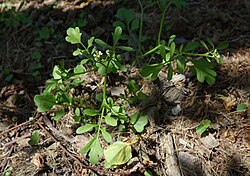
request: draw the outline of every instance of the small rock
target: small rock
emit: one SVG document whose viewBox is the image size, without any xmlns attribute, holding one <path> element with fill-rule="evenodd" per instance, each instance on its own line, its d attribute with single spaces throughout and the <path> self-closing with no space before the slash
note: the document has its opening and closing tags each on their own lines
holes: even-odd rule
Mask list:
<svg viewBox="0 0 250 176">
<path fill-rule="evenodd" d="M 209 149 L 211 149 L 215 148 L 219 146 L 219 143 L 217 139 L 215 139 L 215 138 L 210 132 L 209 135 L 200 139 L 203 144 Z"/>
<path fill-rule="evenodd" d="M 180 105 L 178 104 L 173 108 L 172 109 L 172 115 L 177 116 L 182 110 Z"/>
<path fill-rule="evenodd" d="M 125 94 L 125 88 L 123 87 L 112 87 L 111 90 L 111 95 L 114 96 L 120 96 L 121 94 Z"/>
</svg>

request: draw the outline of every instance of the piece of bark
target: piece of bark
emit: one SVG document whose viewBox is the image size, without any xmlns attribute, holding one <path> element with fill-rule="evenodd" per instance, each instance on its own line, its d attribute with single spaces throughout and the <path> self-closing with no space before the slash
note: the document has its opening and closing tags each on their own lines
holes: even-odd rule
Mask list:
<svg viewBox="0 0 250 176">
<path fill-rule="evenodd" d="M 166 175 L 171 176 L 182 176 L 181 171 L 179 167 L 174 144 L 172 135 L 169 133 L 163 135 L 160 140 L 160 154 L 162 159 L 164 159 L 164 169 L 166 169 L 167 170 L 163 171 Z"/>
</svg>

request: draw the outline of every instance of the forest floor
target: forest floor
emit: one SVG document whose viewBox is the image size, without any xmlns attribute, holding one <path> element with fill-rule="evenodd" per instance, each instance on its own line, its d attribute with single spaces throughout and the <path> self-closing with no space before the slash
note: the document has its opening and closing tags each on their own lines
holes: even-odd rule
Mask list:
<svg viewBox="0 0 250 176">
<path fill-rule="evenodd" d="M 65 41 L 66 31 L 71 26 L 82 25 L 81 30 L 92 36 L 98 37 L 104 40 L 108 40 L 114 28 L 112 24 L 115 20 L 116 11 L 121 7 L 132 8 L 139 14 L 140 8 L 136 1 L 122 1 L 115 3 L 111 1 L 83 1 L 77 0 L 67 1 L 42 0 L 38 1 L 27 1 L 20 10 L 16 23 L 12 21 L 9 27 L 2 20 L 7 17 L 0 16 L 0 170 L 0 175 L 6 176 L 10 173 L 15 176 L 34 175 L 48 176 L 57 175 L 144 175 L 146 170 L 153 175 L 162 175 L 166 174 L 164 139 L 168 134 L 172 137 L 179 166 L 183 175 L 226 176 L 250 176 L 250 21 L 250 1 L 188 0 L 186 8 L 178 9 L 171 7 L 169 14 L 166 19 L 169 28 L 163 37 L 166 41 L 171 34 L 177 35 L 178 39 L 187 41 L 211 37 L 216 44 L 225 40 L 229 42 L 229 47 L 223 51 L 224 63 L 218 66 L 216 83 L 212 86 L 199 83 L 193 78 L 184 86 L 190 92 L 180 103 L 182 111 L 179 115 L 175 116 L 168 112 L 171 107 L 166 107 L 161 104 L 162 95 L 147 107 L 159 110 L 155 125 L 147 125 L 141 136 L 141 141 L 134 148 L 132 162 L 110 170 L 105 169 L 102 162 L 98 165 L 90 165 L 85 155 L 79 154 L 79 150 L 88 140 L 90 136 L 76 135 L 75 130 L 79 125 L 68 114 L 57 123 L 54 122 L 50 113 L 37 113 L 33 99 L 36 94 L 40 94 L 44 88 L 46 80 L 50 78 L 54 66 L 64 59 L 65 65 L 69 67 L 76 64 L 77 59 L 72 56 L 73 47 Z M 156 39 L 161 16 L 158 9 L 145 10 L 145 25 L 144 32 L 149 36 Z M 200 136 L 196 133 L 196 128 L 203 119 L 209 119 L 212 123 L 204 135 Z M 28 145 L 32 132 L 39 129 L 41 139 L 37 145 L 32 146 Z M 0 4 L 1 15 L 3 13 L 3 4 L 19 7 L 21 1 L 5 1 Z M 236 111 L 236 106 L 241 103 L 248 104 L 248 109 L 243 112 Z M 132 138 L 136 135 L 129 131 L 126 138 Z M 31 19 L 33 23 L 27 23 Z M 24 11 L 28 16 L 23 15 Z"/>
</svg>

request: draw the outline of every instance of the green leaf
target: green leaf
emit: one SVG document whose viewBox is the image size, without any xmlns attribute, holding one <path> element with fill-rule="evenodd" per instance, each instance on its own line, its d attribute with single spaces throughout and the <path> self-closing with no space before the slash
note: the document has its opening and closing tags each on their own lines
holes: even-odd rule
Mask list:
<svg viewBox="0 0 250 176">
<path fill-rule="evenodd" d="M 90 159 L 88 160 L 93 164 L 97 164 L 101 157 L 102 157 L 103 153 L 102 147 L 101 147 L 100 143 L 99 138 L 96 137 L 91 146 L 91 148 L 89 154 Z"/>
<path fill-rule="evenodd" d="M 157 78 L 158 74 L 162 68 L 163 66 L 163 64 L 151 64 L 153 65 L 149 65 L 144 67 L 140 70 L 140 74 L 141 76 L 149 78 L 151 80 L 155 80 Z"/>
<path fill-rule="evenodd" d="M 91 109 L 86 109 L 83 111 L 85 115 L 90 116 L 96 116 L 101 114 L 95 110 Z"/>
<path fill-rule="evenodd" d="M 205 79 L 205 75 L 203 71 L 197 68 L 195 68 L 196 70 L 197 80 L 202 83 L 202 81 L 203 83 Z"/>
<path fill-rule="evenodd" d="M 119 21 L 115 21 L 113 24 L 113 27 L 118 27 L 119 26 L 123 29 L 127 28 L 126 27 L 126 26 L 123 22 Z"/>
<path fill-rule="evenodd" d="M 31 56 L 33 60 L 40 60 L 42 56 L 40 52 L 39 51 L 36 51 L 32 52 Z"/>
<path fill-rule="evenodd" d="M 53 69 L 53 70 L 52 74 L 54 79 L 61 79 L 62 78 L 61 74 L 61 70 L 60 70 L 58 65 L 55 65 Z"/>
<path fill-rule="evenodd" d="M 77 56 L 82 54 L 82 50 L 78 48 L 73 52 L 73 56 Z"/>
<path fill-rule="evenodd" d="M 108 102 L 109 106 L 113 106 L 113 102 L 114 103 L 112 98 L 110 97 L 107 98 L 107 104 Z"/>
<path fill-rule="evenodd" d="M 129 90 L 129 92 L 131 92 L 135 94 L 138 90 L 139 92 L 139 86 L 136 82 L 135 80 L 130 80 L 129 83 L 129 85 L 127 86 Z"/>
<path fill-rule="evenodd" d="M 102 102 L 103 100 L 103 93 L 97 93 L 95 97 L 95 98 L 98 102 Z"/>
<path fill-rule="evenodd" d="M 113 106 L 111 109 L 112 114 L 118 116 L 126 116 L 126 113 L 124 109 L 119 106 Z"/>
<path fill-rule="evenodd" d="M 210 45 L 214 50 L 214 45 L 212 39 L 210 38 L 206 38 L 206 40 Z"/>
<path fill-rule="evenodd" d="M 186 60 L 183 58 L 179 58 L 176 60 L 177 66 L 179 73 L 184 74 L 185 69 L 186 65 Z"/>
<path fill-rule="evenodd" d="M 153 176 L 151 172 L 147 171 L 145 171 L 144 174 L 144 176 Z"/>
<path fill-rule="evenodd" d="M 113 46 L 117 46 L 116 45 L 121 36 L 122 32 L 122 29 L 119 25 L 117 28 L 116 26 L 113 36 Z"/>
<path fill-rule="evenodd" d="M 99 126 L 96 124 L 86 124 L 82 126 L 77 128 L 76 133 L 79 134 L 80 134 L 91 131 L 94 129 L 92 128 Z"/>
<path fill-rule="evenodd" d="M 128 27 L 129 24 L 135 17 L 136 16 L 134 10 L 132 9 L 120 8 L 117 12 L 117 13 L 116 17 L 125 22 Z"/>
<path fill-rule="evenodd" d="M 80 112 L 80 108 L 77 107 L 75 110 L 75 114 L 76 116 L 80 116 L 81 115 Z"/>
<path fill-rule="evenodd" d="M 125 51 L 129 52 L 133 51 L 133 48 L 125 46 L 117 46 L 117 48 L 122 50 Z"/>
<path fill-rule="evenodd" d="M 171 35 L 168 42 L 168 46 L 170 46 L 174 40 L 176 36 L 177 35 Z"/>
<path fill-rule="evenodd" d="M 37 111 L 40 112 L 45 112 L 50 110 L 56 103 L 55 97 L 53 95 L 46 93 L 45 94 L 39 95 L 35 95 L 34 100 L 35 103 L 38 108 Z"/>
<path fill-rule="evenodd" d="M 137 111 L 136 113 L 134 113 L 131 117 L 131 122 L 133 125 L 133 127 L 137 132 L 141 133 L 144 129 L 145 125 L 147 125 L 148 121 L 148 120 L 147 116 L 139 114 Z"/>
<path fill-rule="evenodd" d="M 243 103 L 239 104 L 238 104 L 236 109 L 238 112 L 242 112 L 246 111 L 248 107 L 247 108 L 247 104 Z"/>
<path fill-rule="evenodd" d="M 137 96 L 139 100 L 143 100 L 148 96 L 146 94 L 140 91 L 139 91 Z"/>
<path fill-rule="evenodd" d="M 112 166 L 125 164 L 127 162 L 132 158 L 132 150 L 130 144 L 119 141 L 116 142 L 108 146 L 106 150 L 104 150 L 105 163 L 105 167 L 108 168 Z"/>
<path fill-rule="evenodd" d="M 165 46 L 163 45 L 161 45 L 159 49 L 160 54 L 163 60 L 166 60 L 166 53 Z"/>
<path fill-rule="evenodd" d="M 28 140 L 29 145 L 33 145 L 38 144 L 38 143 L 40 139 L 39 135 L 39 131 L 37 130 L 33 132 L 29 141 Z"/>
<path fill-rule="evenodd" d="M 46 40 L 49 39 L 50 33 L 49 34 L 49 29 L 46 27 L 42 27 L 42 28 L 39 32 L 39 38 L 42 39 Z"/>
<path fill-rule="evenodd" d="M 74 118 L 76 122 L 80 122 L 81 118 L 81 115 L 80 108 L 77 107 L 75 110 L 75 114 Z"/>
<path fill-rule="evenodd" d="M 89 60 L 90 59 L 84 59 L 82 60 L 81 60 L 80 64 L 82 65 L 86 64 Z"/>
<path fill-rule="evenodd" d="M 93 42 L 95 38 L 96 37 L 91 37 L 88 41 L 88 48 L 89 48 L 93 46 Z"/>
<path fill-rule="evenodd" d="M 63 109 L 55 112 L 55 116 L 52 118 L 56 121 L 59 121 L 65 114 L 65 110 Z"/>
<path fill-rule="evenodd" d="M 100 39 L 95 39 L 95 43 L 99 45 L 101 47 L 105 49 L 112 49 L 112 47 L 105 42 Z"/>
<path fill-rule="evenodd" d="M 167 79 L 170 80 L 172 79 L 173 75 L 173 69 L 170 63 L 168 66 L 168 68 Z"/>
<path fill-rule="evenodd" d="M 95 141 L 96 137 L 95 137 L 91 139 L 80 151 L 81 154 L 84 154 L 88 153 L 91 148 L 94 141 Z"/>
<path fill-rule="evenodd" d="M 201 135 L 210 127 L 211 123 L 211 121 L 207 119 L 203 120 L 196 128 L 196 133 L 200 135 Z"/>
<path fill-rule="evenodd" d="M 186 7 L 187 3 L 186 5 L 186 0 L 174 0 L 173 2 L 178 9 Z"/>
<path fill-rule="evenodd" d="M 215 64 L 212 62 L 208 62 L 208 61 L 204 59 L 200 59 L 196 60 L 192 59 L 193 60 L 190 60 L 194 65 L 196 72 L 196 74 L 198 81 L 203 82 L 204 82 L 205 79 L 209 85 L 211 85 L 215 83 L 215 78 L 217 75 L 217 74 L 214 70 Z"/>
<path fill-rule="evenodd" d="M 208 75 L 205 76 L 206 81 L 208 84 L 210 86 L 214 84 L 216 80 L 215 77 L 210 76 Z"/>
<path fill-rule="evenodd" d="M 175 48 L 176 46 L 174 42 L 172 42 L 170 46 L 170 58 L 172 58 L 175 52 Z"/>
<path fill-rule="evenodd" d="M 119 131 L 121 132 L 125 132 L 126 128 L 126 126 L 122 124 L 121 123 L 118 127 Z"/>
<path fill-rule="evenodd" d="M 135 30 L 139 28 L 139 22 L 140 24 L 139 19 L 134 19 L 131 24 L 131 33 L 134 29 Z"/>
<path fill-rule="evenodd" d="M 84 72 L 84 68 L 83 65 L 78 65 L 74 68 L 74 72 L 75 74 L 82 73 Z"/>
<path fill-rule="evenodd" d="M 79 27 L 75 27 L 77 28 L 71 28 L 67 29 L 66 34 L 67 32 L 67 37 L 65 38 L 67 42 L 71 43 L 72 44 L 80 44 L 81 42 L 81 37 L 82 33 L 80 31 Z"/>
<path fill-rule="evenodd" d="M 100 63 L 96 63 L 96 65 L 98 68 L 98 72 L 100 75 L 104 75 L 106 71 L 106 67 L 102 64 Z"/>
<path fill-rule="evenodd" d="M 227 41 L 225 41 L 221 43 L 216 47 L 216 49 L 221 50 L 228 48 L 229 44 Z"/>
<path fill-rule="evenodd" d="M 182 43 L 179 48 L 179 52 L 182 52 L 183 50 L 184 45 Z"/>
<path fill-rule="evenodd" d="M 110 132 L 109 134 L 106 130 L 106 128 L 101 128 L 102 135 L 105 141 L 109 143 L 112 142 L 112 138 L 110 134 Z"/>
<path fill-rule="evenodd" d="M 117 123 L 118 119 L 111 116 L 111 113 L 109 113 L 104 117 L 105 119 L 105 123 L 111 126 L 117 126 Z"/>
<path fill-rule="evenodd" d="M 196 41 L 192 41 L 188 43 L 187 44 L 184 48 L 183 51 L 186 52 L 192 51 L 196 49 L 200 46 L 199 42 Z"/>
<path fill-rule="evenodd" d="M 209 49 L 206 43 L 202 40 L 200 40 L 201 45 L 208 51 L 209 51 Z"/>
</svg>

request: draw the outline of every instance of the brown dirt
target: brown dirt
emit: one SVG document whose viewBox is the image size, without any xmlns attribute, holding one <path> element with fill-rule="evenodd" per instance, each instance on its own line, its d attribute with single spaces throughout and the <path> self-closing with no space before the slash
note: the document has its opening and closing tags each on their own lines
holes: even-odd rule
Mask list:
<svg viewBox="0 0 250 176">
<path fill-rule="evenodd" d="M 53 0 L 45 0 L 43 1 L 30 1 L 22 7 L 33 19 L 32 25 L 21 25 L 17 29 L 9 28 L 0 36 L 0 126 L 0 174 L 4 175 L 8 169 L 13 168 L 12 175 L 22 176 L 27 175 L 112 175 L 142 175 L 145 170 L 151 171 L 155 175 L 164 172 L 164 149 L 159 148 L 165 134 L 170 133 L 173 137 L 179 164 L 184 175 L 225 176 L 246 176 L 250 175 L 250 43 L 250 4 L 248 0 L 223 1 L 213 0 L 208 2 L 204 0 L 188 0 L 189 7 L 179 10 L 173 8 L 167 18 L 172 32 L 180 39 L 190 40 L 194 38 L 201 38 L 212 37 L 216 44 L 227 39 L 231 45 L 223 53 L 226 62 L 217 68 L 218 77 L 215 85 L 211 87 L 202 85 L 191 79 L 185 87 L 189 90 L 189 94 L 181 100 L 182 113 L 176 117 L 168 113 L 172 107 L 164 104 L 164 96 L 157 96 L 159 99 L 145 106 L 153 111 L 154 126 L 148 126 L 142 135 L 142 139 L 135 149 L 133 157 L 134 162 L 114 170 L 107 170 L 102 167 L 102 163 L 97 166 L 90 165 L 86 157 L 79 154 L 79 149 L 86 143 L 90 136 L 75 135 L 75 130 L 78 125 L 72 118 L 72 112 L 68 113 L 58 124 L 51 120 L 52 114 L 47 113 L 40 114 L 36 112 L 33 100 L 34 95 L 39 93 L 44 86 L 44 81 L 49 78 L 53 65 L 58 64 L 60 60 L 64 59 L 67 66 L 73 66 L 77 61 L 72 55 L 73 48 L 63 40 L 68 27 L 78 18 L 81 13 L 85 13 L 88 23 L 84 29 L 87 33 L 107 40 L 113 28 L 114 15 L 119 7 L 134 7 L 139 12 L 139 6 L 132 3 L 121 2 L 117 4 L 110 1 L 57 1 L 57 6 Z M 153 20 L 158 14 L 157 10 L 145 11 L 145 32 L 149 35 L 155 36 L 154 32 L 158 27 L 159 21 Z M 37 62 L 31 58 L 32 51 L 40 51 L 42 55 L 41 62 L 44 66 L 39 72 L 40 78 L 33 76 L 33 69 Z M 212 124 L 207 134 L 201 137 L 194 131 L 202 119 L 210 119 Z M 53 30 L 48 40 L 36 40 L 39 29 L 45 26 Z M 39 130 L 41 138 L 39 144 L 32 147 L 27 143 L 33 130 Z M 248 103 L 248 111 L 242 113 L 235 111 L 238 103 Z M 3 69 L 8 69 L 13 76 L 12 81 L 6 81 L 3 77 Z M 132 132 L 122 136 L 126 139 L 136 137 Z M 14 1 L 13 6 L 21 2 Z M 171 34 L 167 32 L 166 39 Z M 54 8 L 48 7 L 54 4 Z"/>
</svg>

